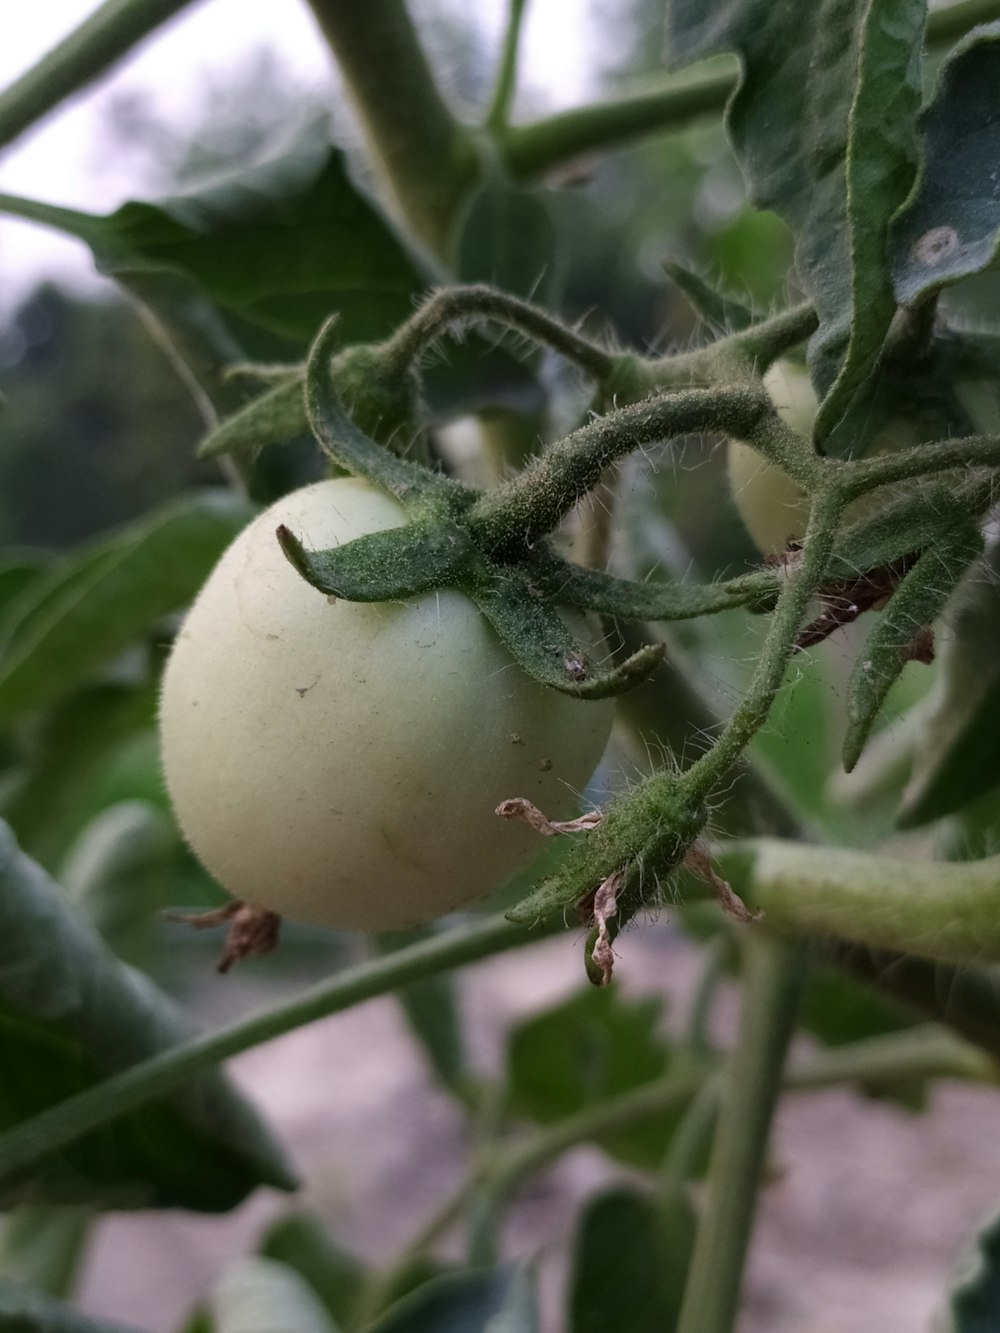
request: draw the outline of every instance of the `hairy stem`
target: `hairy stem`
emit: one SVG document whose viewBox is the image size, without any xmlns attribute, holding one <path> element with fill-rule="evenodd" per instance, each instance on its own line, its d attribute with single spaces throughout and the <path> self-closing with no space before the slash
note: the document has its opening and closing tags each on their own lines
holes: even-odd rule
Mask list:
<svg viewBox="0 0 1000 1333">
<path fill-rule="evenodd" d="M 744 438 L 753 434 L 761 416 L 772 410 L 763 390 L 740 386 L 729 389 L 696 389 L 667 394 L 621 409 L 576 431 L 554 445 L 525 470 L 481 499 L 471 511 L 471 526 L 484 547 L 498 551 L 520 551 L 547 535 L 588 491 L 597 485 L 608 465 L 644 445 L 658 443 L 675 436 L 704 431 Z"/>
<path fill-rule="evenodd" d="M 403 0 L 308 0 L 320 28 L 333 51 L 355 105 L 371 151 L 404 219 L 433 255 L 441 259 L 447 251 L 452 224 L 468 186 L 476 172 L 476 159 L 469 133 L 452 115 L 439 91 Z"/>
<path fill-rule="evenodd" d="M 800 566 L 789 574 L 778 600 L 750 687 L 714 746 L 684 774 L 687 791 L 696 799 L 706 799 L 721 781 L 766 720 L 775 696 L 782 683 L 798 632 L 805 617 L 811 600 L 821 583 L 833 548 L 837 524 L 841 510 L 838 498 L 825 492 L 813 503 Z"/>
<path fill-rule="evenodd" d="M 806 970 L 803 953 L 755 932 L 747 937 L 743 1012 L 737 1045 L 728 1062 L 719 1121 L 711 1156 L 706 1207 L 701 1219 L 678 1324 L 678 1333 L 731 1333 L 737 1315 L 740 1289 L 771 1121 Z"/>
<path fill-rule="evenodd" d="M 385 345 L 384 352 L 402 374 L 435 342 L 454 326 L 475 322 L 491 321 L 525 335 L 565 357 L 601 383 L 611 375 L 618 360 L 614 355 L 529 302 L 485 285 L 469 285 L 443 288 L 430 297 L 413 316 L 402 325 Z"/>
<path fill-rule="evenodd" d="M 951 963 L 981 961 L 1000 962 L 1000 857 L 964 862 L 916 862 L 881 854 L 762 838 L 742 845 L 753 858 L 745 875 L 737 868 L 740 887 L 754 905 L 762 908 L 769 926 L 824 936 L 834 935 L 879 950 L 896 950 Z"/>
<path fill-rule="evenodd" d="M 843 501 L 848 502 L 881 486 L 954 469 L 966 470 L 978 467 L 1000 467 L 1000 438 L 989 436 L 972 436 L 960 439 L 944 440 L 916 446 L 893 455 L 880 455 L 853 461 L 839 474 L 838 489 Z"/>
</svg>

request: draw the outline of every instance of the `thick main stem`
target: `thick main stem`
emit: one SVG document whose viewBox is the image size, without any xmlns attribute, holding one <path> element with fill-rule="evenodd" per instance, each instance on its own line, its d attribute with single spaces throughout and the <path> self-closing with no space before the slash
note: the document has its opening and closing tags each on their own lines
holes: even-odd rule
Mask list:
<svg viewBox="0 0 1000 1333">
<path fill-rule="evenodd" d="M 727 1068 L 720 1118 L 711 1156 L 707 1204 L 699 1228 L 676 1333 L 731 1333 L 738 1311 L 740 1289 L 773 1113 L 805 973 L 803 951 L 778 943 L 756 932 L 747 937 L 743 1011 L 738 1041 Z"/>
<path fill-rule="evenodd" d="M 403 0 L 308 0 L 322 32 L 333 51 L 356 108 L 373 155 L 405 221 L 436 258 L 445 257 L 453 222 L 477 163 L 470 135 L 452 115 L 439 91 Z"/>
</svg>

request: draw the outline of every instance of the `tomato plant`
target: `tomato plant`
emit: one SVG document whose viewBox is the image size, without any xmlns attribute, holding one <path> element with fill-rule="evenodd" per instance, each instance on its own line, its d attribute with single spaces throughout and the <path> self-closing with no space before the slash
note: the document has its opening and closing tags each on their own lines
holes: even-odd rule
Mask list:
<svg viewBox="0 0 1000 1333">
<path fill-rule="evenodd" d="M 441 56 L 425 12 L 400 0 L 307 0 L 358 119 L 358 143 L 324 120 L 259 127 L 297 99 L 253 95 L 253 132 L 215 103 L 204 177 L 100 215 L 2 192 L 0 214 L 73 237 L 140 310 L 183 377 L 168 411 L 167 371 L 115 308 L 39 293 L 0 336 L 5 398 L 0 618 L 0 1328 L 108 1330 L 113 1315 L 190 1333 L 225 1333 L 259 1321 L 322 1333 L 427 1333 L 444 1329 L 729 1333 L 761 1303 L 746 1263 L 769 1156 L 782 1165 L 781 1097 L 835 1087 L 864 1125 L 834 1164 L 838 1200 L 880 1130 L 869 1099 L 924 1110 L 942 1081 L 994 1096 L 1000 1053 L 998 549 L 997 191 L 998 0 L 848 0 L 810 14 L 761 0 L 633 0 L 607 48 L 621 54 L 621 91 L 530 117 L 521 60 L 527 4 L 511 0 L 490 88 L 481 88 L 483 34 Z M 279 1136 L 218 1065 L 377 996 L 400 1009 L 448 1108 L 451 1191 L 428 1218 L 392 1178 L 392 1203 L 407 1232 L 394 1255 L 349 1235 L 319 1188 L 315 1214 L 284 1204 L 231 1265 L 200 1252 L 197 1307 L 180 1309 L 183 1283 L 122 1313 L 115 1281 L 76 1279 L 87 1245 L 128 1209 L 229 1212 L 259 1188 L 298 1189 L 285 1139 L 310 1180 L 380 1136 L 375 1105 L 355 1139 L 329 1127 L 368 1060 L 387 1086 L 405 1060 L 366 1037 L 321 1069 L 303 1059 L 290 1099 L 320 1087 L 323 1129 L 300 1135 L 277 1103 L 283 1046 L 258 1088 L 281 1119 Z M 186 0 L 109 0 L 0 95 L 0 149 L 99 78 Z M 996 1222 L 980 1232 L 977 1264 L 950 1286 L 946 1268 L 989 1199 L 962 1192 L 963 1213 L 934 1253 L 949 1333 L 976 1333 L 1000 1323 Z M 540 1248 L 515 1210 L 523 1186 L 581 1143 L 599 1144 L 614 1180 L 548 1217 Z M 845 1233 L 905 1232 L 927 1180 L 913 1167 L 887 1224 L 783 1220 L 824 1261 Z M 457 970 L 515 950 L 517 985 L 556 1003 L 469 1003 Z M 779 1278 L 765 1305 L 789 1321 L 823 1318 L 763 1212 L 760 1239 Z M 839 1333 L 911 1319 L 889 1289 L 859 1316 L 833 1308 Z M 384 1137 L 396 1144 L 441 1101 L 414 1082 Z M 786 1209 L 831 1143 L 815 1130 L 770 1210 Z M 223 966 L 241 961 L 239 986 L 221 981 L 191 924 L 228 924 Z M 561 1250 L 568 1276 L 553 1308 L 538 1309 L 536 1265 Z M 966 1133 L 962 1191 L 992 1178 L 977 1149 Z M 693 977 L 682 1004 L 661 1012 L 674 972 Z M 138 479 L 163 478 L 163 497 L 143 512 Z M 715 1022 L 719 1000 L 739 992 L 738 1026 Z M 436 58 L 470 95 L 454 107 Z M 115 493 L 87 510 L 98 473 Z M 941 1104 L 926 1122 L 956 1132 Z M 180 438 L 197 409 L 202 440 Z"/>
<path fill-rule="evenodd" d="M 560 819 L 570 815 L 608 740 L 611 706 L 555 696 L 524 675 L 502 648 L 473 603 L 448 589 L 402 603 L 361 604 L 329 599 L 302 580 L 280 550 L 274 531 L 281 524 L 326 547 L 402 525 L 403 509 L 364 481 L 337 478 L 295 491 L 267 509 L 230 545 L 206 583 L 177 637 L 164 678 L 160 715 L 165 774 L 181 827 L 197 853 L 225 887 L 249 903 L 290 917 L 353 929 L 382 930 L 424 922 L 488 892 L 537 855 L 536 834 L 498 821 L 494 808 L 511 795 L 525 796 Z"/>
</svg>

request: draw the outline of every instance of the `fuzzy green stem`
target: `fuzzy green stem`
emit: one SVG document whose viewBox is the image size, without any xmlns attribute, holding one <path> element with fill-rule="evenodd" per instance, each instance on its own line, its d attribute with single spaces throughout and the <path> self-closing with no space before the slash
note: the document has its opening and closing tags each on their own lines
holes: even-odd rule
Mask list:
<svg viewBox="0 0 1000 1333">
<path fill-rule="evenodd" d="M 609 379 L 620 359 L 599 345 L 582 336 L 553 316 L 525 301 L 486 285 L 444 287 L 430 297 L 413 316 L 402 325 L 384 345 L 383 352 L 401 375 L 453 326 L 490 321 L 527 336 L 565 357 L 599 382 Z"/>
<path fill-rule="evenodd" d="M 960 439 L 939 441 L 914 447 L 893 455 L 879 455 L 851 462 L 838 475 L 838 491 L 844 501 L 848 502 L 881 486 L 953 469 L 966 469 L 978 467 L 1000 467 L 1000 438 L 989 436 L 972 436 Z"/>
<path fill-rule="evenodd" d="M 439 91 L 403 0 L 308 0 L 320 28 L 333 51 L 355 105 L 371 151 L 404 219 L 433 255 L 442 258 L 447 251 L 452 224 L 477 167 L 471 135 L 455 120 Z"/>
<path fill-rule="evenodd" d="M 484 127 L 494 133 L 500 133 L 506 128 L 516 89 L 519 50 L 524 16 L 528 0 L 508 0 L 509 5 L 507 21 L 494 89 L 484 123 Z"/>
<path fill-rule="evenodd" d="M 580 157 L 623 145 L 646 136 L 684 128 L 700 117 L 721 113 L 738 82 L 734 62 L 712 61 L 666 77 L 654 88 L 615 100 L 571 109 L 506 131 L 500 148 L 508 169 L 519 178 L 535 177 L 561 167 Z M 934 50 L 946 46 L 976 25 L 1000 17 L 1000 0 L 963 0 L 928 15 L 927 47 Z"/>
<path fill-rule="evenodd" d="M 778 600 L 751 684 L 716 744 L 684 774 L 683 782 L 692 799 L 704 800 L 711 794 L 766 720 L 773 700 L 782 683 L 798 632 L 811 600 L 822 581 L 832 550 L 841 509 L 839 500 L 833 493 L 823 493 L 813 503 L 800 566 L 789 574 Z"/>
<path fill-rule="evenodd" d="M 755 931 L 747 937 L 743 1011 L 737 1044 L 727 1065 L 722 1105 L 710 1164 L 707 1202 L 698 1231 L 676 1333 L 731 1333 L 738 1310 L 740 1288 L 772 1118 L 806 969 L 802 951 L 778 944 Z"/>
<path fill-rule="evenodd" d="M 227 1027 L 182 1042 L 26 1120 L 0 1136 L 0 1178 L 17 1172 L 147 1101 L 170 1092 L 220 1062 L 319 1019 L 411 983 L 538 940 L 562 928 L 561 922 L 529 932 L 499 917 L 491 917 L 349 969 L 287 1001 L 252 1014 Z"/>
<path fill-rule="evenodd" d="M 761 416 L 773 411 L 764 391 L 740 386 L 733 388 L 696 389 L 661 395 L 592 422 L 555 444 L 516 477 L 485 495 L 471 510 L 471 524 L 479 544 L 496 552 L 524 550 L 552 531 L 581 498 L 599 482 L 607 466 L 642 446 L 662 442 L 674 436 L 705 431 L 744 439 L 754 434 Z"/>
<path fill-rule="evenodd" d="M 102 74 L 158 27 L 190 5 L 193 0 L 106 0 L 95 12 L 54 47 L 36 64 L 0 94 L 0 147 L 10 143 L 28 127 Z"/>
<path fill-rule="evenodd" d="M 1000 961 L 1000 856 L 969 862 L 915 862 L 879 854 L 763 838 L 743 845 L 752 852 L 752 865 L 739 885 L 751 903 L 763 909 L 769 926 L 820 935 L 834 935 L 876 948 L 912 953 L 946 962 Z"/>
</svg>

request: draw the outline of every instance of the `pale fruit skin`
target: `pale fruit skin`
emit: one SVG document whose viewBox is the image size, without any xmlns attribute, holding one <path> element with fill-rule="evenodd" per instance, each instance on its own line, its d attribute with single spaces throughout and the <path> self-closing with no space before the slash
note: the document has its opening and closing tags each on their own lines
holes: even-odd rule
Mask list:
<svg viewBox="0 0 1000 1333">
<path fill-rule="evenodd" d="M 733 440 L 728 445 L 728 466 L 730 491 L 737 510 L 756 546 L 765 555 L 783 552 L 790 540 L 799 540 L 804 536 L 810 507 L 804 492 L 785 472 L 747 444 Z M 786 424 L 803 436 L 810 435 L 818 404 L 809 376 L 805 369 L 787 361 L 777 361 L 766 373 L 764 381 L 772 400 Z"/>
<path fill-rule="evenodd" d="M 340 478 L 311 485 L 284 497 L 249 525 L 222 556 L 179 631 L 163 682 L 160 718 L 164 773 L 179 823 L 195 854 L 230 893 L 246 902 L 303 921 L 343 928 L 379 930 L 417 924 L 488 893 L 539 854 L 538 833 L 494 815 L 501 800 L 523 795 L 556 820 L 570 815 L 608 740 L 613 710 L 607 701 L 579 701 L 538 684 L 520 671 L 469 598 L 444 590 L 399 603 L 361 604 L 329 599 L 303 581 L 280 551 L 274 530 L 283 523 L 310 548 L 327 548 L 404 522 L 402 507 L 361 480 Z"/>
</svg>

